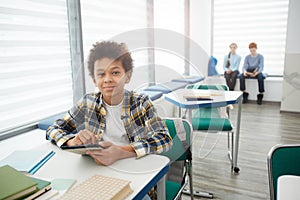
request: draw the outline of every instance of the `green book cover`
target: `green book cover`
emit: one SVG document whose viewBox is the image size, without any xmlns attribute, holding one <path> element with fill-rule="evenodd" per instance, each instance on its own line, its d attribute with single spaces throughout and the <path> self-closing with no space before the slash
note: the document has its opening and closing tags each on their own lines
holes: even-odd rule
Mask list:
<svg viewBox="0 0 300 200">
<path fill-rule="evenodd" d="M 13 199 L 17 199 L 32 193 L 37 190 L 37 183 L 30 178 L 18 171 L 11 167 L 7 165 L 0 167 L 0 200 L 6 199 L 5 200 Z"/>
</svg>

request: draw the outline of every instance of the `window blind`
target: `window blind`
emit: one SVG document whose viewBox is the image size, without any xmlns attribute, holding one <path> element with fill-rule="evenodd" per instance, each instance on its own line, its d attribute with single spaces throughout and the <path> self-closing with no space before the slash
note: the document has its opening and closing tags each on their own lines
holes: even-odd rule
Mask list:
<svg viewBox="0 0 300 200">
<path fill-rule="evenodd" d="M 81 1 L 81 9 L 82 25 L 83 39 L 84 57 L 86 62 L 93 43 L 97 41 L 110 40 L 120 43 L 122 42 L 126 44 L 134 61 L 134 65 L 135 69 L 130 83 L 127 89 L 134 89 L 139 84 L 143 84 L 147 79 L 147 74 L 140 74 L 140 77 L 136 77 L 139 66 L 145 71 L 148 59 L 148 53 L 146 48 L 143 47 L 147 44 L 147 35 L 141 35 L 136 33 L 135 30 L 140 29 L 147 28 L 147 0 L 91 0 L 87 1 Z M 85 80 L 89 83 L 87 87 L 88 92 L 93 91 L 94 86 L 89 76 L 87 75 Z M 136 48 L 136 45 L 141 43 L 145 44 L 140 47 Z M 88 75 L 87 67 L 85 65 L 85 71 Z M 140 83 L 138 79 L 143 79 Z"/>
<path fill-rule="evenodd" d="M 147 27 L 147 15 L 146 0 L 130 0 L 126 1 L 118 0 L 105 1 L 93 0 L 88 1 L 81 1 L 81 7 L 82 25 L 83 33 L 84 55 L 85 59 L 89 55 L 89 51 L 92 47 L 92 46 L 96 41 L 109 40 L 114 40 L 117 42 L 123 42 L 127 44 L 128 48 L 130 48 L 130 41 L 123 40 L 121 41 L 115 40 L 116 36 L 120 35 L 127 32 Z M 132 52 L 132 56 L 135 61 L 135 67 L 145 64 L 147 60 L 147 55 L 145 49 L 144 54 L 141 50 L 140 52 L 136 51 Z M 140 38 L 134 38 L 137 40 Z"/>
<path fill-rule="evenodd" d="M 170 38 L 164 38 L 165 40 L 172 39 L 172 32 L 178 33 L 184 36 L 184 0 L 172 1 L 174 0 L 154 0 L 154 28 L 166 29 L 170 31 Z M 179 74 L 184 74 L 184 59 L 177 54 L 171 52 L 175 49 L 165 49 L 167 50 L 159 49 L 155 49 L 155 65 L 159 67 L 166 67 Z M 158 81 L 166 81 L 164 73 L 162 74 L 158 68 L 156 75 Z M 184 50 L 184 40 L 179 41 L 173 41 L 180 45 Z M 155 35 L 156 38 L 160 36 Z M 155 39 L 156 42 L 160 40 Z"/>
<path fill-rule="evenodd" d="M 251 53 L 248 48 L 249 43 L 254 42 L 259 46 L 257 52 L 262 54 L 265 60 L 264 65 L 264 71 L 270 75 L 283 75 L 287 25 L 288 8 L 289 0 L 225 0 L 214 0 L 213 23 L 213 54 L 218 60 L 218 64 L 217 68 L 220 73 L 223 72 L 223 64 L 224 56 L 229 53 L 229 45 L 233 42 L 237 43 L 238 47 L 237 52 L 242 58 L 240 68 L 240 72 L 244 63 L 244 57 Z"/>
<path fill-rule="evenodd" d="M 35 123 L 40 120 L 49 116 L 63 112 L 70 108 L 73 102 L 69 39 L 68 28 L 68 20 L 65 0 L 48 0 L 44 1 L 34 0 L 1 0 L 0 11 L 0 115 L 0 137 L 8 131 L 30 124 Z"/>
</svg>

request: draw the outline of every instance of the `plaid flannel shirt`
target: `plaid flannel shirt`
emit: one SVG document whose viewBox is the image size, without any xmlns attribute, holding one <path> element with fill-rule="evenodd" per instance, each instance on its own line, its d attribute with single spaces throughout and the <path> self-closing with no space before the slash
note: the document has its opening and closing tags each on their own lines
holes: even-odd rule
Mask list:
<svg viewBox="0 0 300 200">
<path fill-rule="evenodd" d="M 169 150 L 172 145 L 172 140 L 164 122 L 157 114 L 153 105 L 148 96 L 139 94 L 125 90 L 122 108 L 122 116 L 120 116 L 123 122 L 130 144 L 134 149 L 138 157 L 141 157 L 147 154 L 154 153 L 161 153 Z M 86 95 L 71 109 L 64 115 L 63 119 L 56 120 L 54 124 L 47 129 L 46 134 L 46 138 L 60 147 L 67 141 L 75 136 L 79 130 L 87 129 L 96 135 L 100 136 L 100 140 L 102 140 L 102 136 L 106 125 L 106 117 L 105 119 L 106 112 L 103 105 L 103 102 L 101 93 L 94 93 Z"/>
</svg>

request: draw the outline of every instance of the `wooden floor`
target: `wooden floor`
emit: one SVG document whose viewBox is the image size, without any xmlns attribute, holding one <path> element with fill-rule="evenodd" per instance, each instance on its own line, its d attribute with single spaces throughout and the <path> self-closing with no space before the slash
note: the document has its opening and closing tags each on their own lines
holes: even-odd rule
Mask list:
<svg viewBox="0 0 300 200">
<path fill-rule="evenodd" d="M 227 156 L 227 133 L 219 133 L 209 134 L 198 132 L 195 133 L 193 143 L 193 168 L 194 190 L 208 191 L 214 193 L 214 199 L 233 200 L 264 200 L 269 199 L 269 192 L 267 168 L 267 155 L 271 147 L 280 143 L 284 144 L 289 143 L 300 143 L 300 114 L 284 113 L 280 113 L 280 105 L 276 103 L 265 103 L 260 106 L 254 103 L 251 103 L 242 105 L 242 117 L 238 161 L 238 165 L 241 171 L 238 175 L 231 174 L 231 165 Z M 236 119 L 237 106 L 231 112 L 232 114 L 231 119 Z M 184 195 L 182 199 L 191 199 Z M 194 198 L 197 199 L 204 199 L 202 198 Z"/>
</svg>

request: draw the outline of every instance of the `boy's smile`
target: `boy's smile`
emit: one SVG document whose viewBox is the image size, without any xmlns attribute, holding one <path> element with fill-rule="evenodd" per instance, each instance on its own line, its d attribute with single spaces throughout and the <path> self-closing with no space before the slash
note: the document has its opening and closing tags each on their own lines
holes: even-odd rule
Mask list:
<svg viewBox="0 0 300 200">
<path fill-rule="evenodd" d="M 116 105 L 120 103 L 123 99 L 124 95 L 124 88 L 125 84 L 129 82 L 131 76 L 131 72 L 125 72 L 125 70 L 121 62 L 122 61 L 116 61 L 112 59 L 107 58 L 103 58 L 96 61 L 94 65 L 94 77 L 93 79 L 95 84 L 101 92 L 106 103 L 110 105 Z"/>
</svg>

